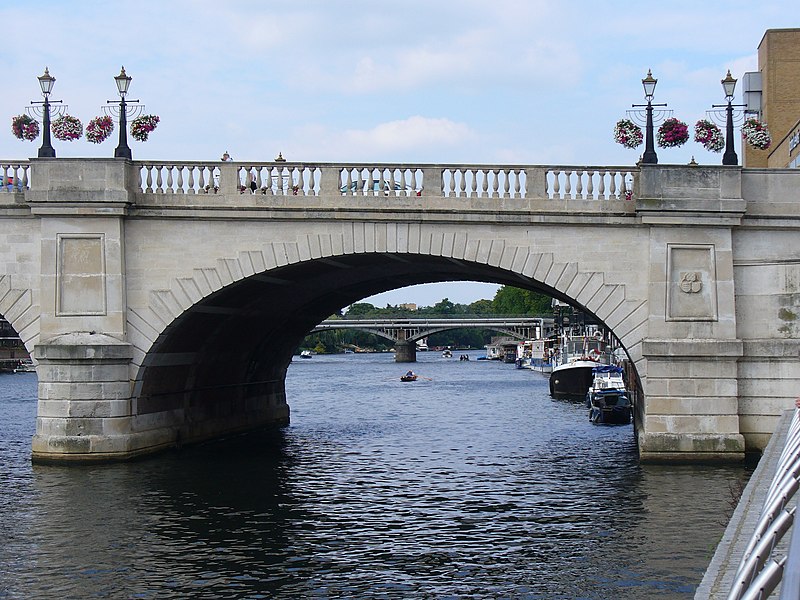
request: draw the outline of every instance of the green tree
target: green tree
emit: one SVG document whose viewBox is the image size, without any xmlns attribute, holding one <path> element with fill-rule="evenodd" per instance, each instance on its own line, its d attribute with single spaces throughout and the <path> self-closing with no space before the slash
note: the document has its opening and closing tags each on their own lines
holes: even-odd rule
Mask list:
<svg viewBox="0 0 800 600">
<path fill-rule="evenodd" d="M 447 298 L 445 298 L 434 305 L 432 308 L 435 314 L 456 314 L 456 305 Z"/>
<path fill-rule="evenodd" d="M 382 309 L 379 309 L 373 305 L 369 303 L 353 303 L 348 309 L 346 313 L 346 318 L 351 318 L 370 315 L 375 313 Z"/>
<path fill-rule="evenodd" d="M 475 301 L 468 306 L 468 310 L 469 314 L 481 315 L 488 314 L 493 314 L 493 301 L 488 299 L 483 299 Z"/>
<path fill-rule="evenodd" d="M 496 293 L 492 303 L 494 314 L 518 315 L 543 315 L 552 313 L 551 302 L 551 298 L 545 294 L 524 289 L 507 286 L 502 286 Z"/>
</svg>

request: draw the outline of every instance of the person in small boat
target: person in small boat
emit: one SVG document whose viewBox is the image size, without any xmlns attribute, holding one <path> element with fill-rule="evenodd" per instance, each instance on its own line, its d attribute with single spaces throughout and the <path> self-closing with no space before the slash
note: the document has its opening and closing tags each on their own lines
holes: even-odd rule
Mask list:
<svg viewBox="0 0 800 600">
<path fill-rule="evenodd" d="M 408 377 L 414 377 L 415 375 L 412 370 L 408 370 L 405 376 Z"/>
</svg>

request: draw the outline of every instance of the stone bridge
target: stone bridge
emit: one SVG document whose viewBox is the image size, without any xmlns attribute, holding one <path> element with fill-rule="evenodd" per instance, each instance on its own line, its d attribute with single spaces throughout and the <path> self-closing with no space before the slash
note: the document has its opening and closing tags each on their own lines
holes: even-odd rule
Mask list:
<svg viewBox="0 0 800 600">
<path fill-rule="evenodd" d="M 416 342 L 436 333 L 459 328 L 477 328 L 490 329 L 516 339 L 521 340 L 537 338 L 551 332 L 553 328 L 553 320 L 533 317 L 498 317 L 464 318 L 443 318 L 345 319 L 328 319 L 317 325 L 312 332 L 342 329 L 357 329 L 383 337 L 395 343 L 395 358 L 397 362 L 414 362 L 416 354 Z M 545 324 L 549 321 L 549 331 Z"/>
<path fill-rule="evenodd" d="M 734 167 L 643 165 L 639 168 L 535 166 L 176 162 L 46 158 L 0 163 L 9 184 L 0 193 L 0 313 L 9 320 L 35 358 L 39 380 L 38 417 L 31 453 L 34 461 L 77 461 L 122 459 L 266 425 L 287 423 L 290 415 L 283 380 L 295 348 L 309 331 L 340 308 L 381 291 L 428 282 L 475 280 L 539 290 L 591 313 L 620 340 L 636 371 L 642 396 L 636 411 L 635 428 L 642 460 L 738 460 L 745 450 L 763 448 L 780 415 L 800 389 L 800 170 L 751 170 Z"/>
</svg>

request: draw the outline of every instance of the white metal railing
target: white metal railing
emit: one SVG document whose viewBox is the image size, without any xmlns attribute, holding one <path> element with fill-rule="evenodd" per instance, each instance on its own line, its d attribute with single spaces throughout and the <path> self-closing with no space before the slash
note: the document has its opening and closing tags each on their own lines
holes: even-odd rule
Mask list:
<svg viewBox="0 0 800 600">
<path fill-rule="evenodd" d="M 340 194 L 344 196 L 393 196 L 397 197 L 434 196 L 450 198 L 582 200 L 631 200 L 638 171 L 636 167 L 593 167 L 469 165 L 346 164 L 270 162 L 166 162 L 136 161 L 140 174 L 140 192 L 160 194 L 192 194 L 241 193 L 287 196 L 318 196 L 324 194 Z"/>
<path fill-rule="evenodd" d="M 21 192 L 29 188 L 29 174 L 30 164 L 26 161 L 9 162 L 3 160 L 0 164 L 0 193 L 10 193 Z"/>
<path fill-rule="evenodd" d="M 776 472 L 771 483 L 755 530 L 744 552 L 727 600 L 764 600 L 784 581 L 781 591 L 780 600 L 800 600 L 800 528 L 794 528 L 791 543 L 786 554 L 776 558 L 772 556 L 778 544 L 792 527 L 795 517 L 796 506 L 789 505 L 800 487 L 800 409 L 795 411 L 788 431 L 785 445 L 777 464 Z"/>
</svg>

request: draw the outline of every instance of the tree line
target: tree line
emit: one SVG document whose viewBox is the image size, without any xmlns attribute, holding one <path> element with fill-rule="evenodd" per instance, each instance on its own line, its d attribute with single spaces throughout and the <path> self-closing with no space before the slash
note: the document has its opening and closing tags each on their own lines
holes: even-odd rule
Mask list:
<svg viewBox="0 0 800 600">
<path fill-rule="evenodd" d="M 400 306 L 387 305 L 381 308 L 365 302 L 355 303 L 328 318 L 333 319 L 349 319 L 366 318 L 370 319 L 444 317 L 454 316 L 473 317 L 516 316 L 552 316 L 551 297 L 541 293 L 503 285 L 491 300 L 483 299 L 467 304 L 455 303 L 446 298 L 431 306 L 419 307 L 415 310 Z M 356 330 L 332 330 L 311 334 L 304 339 L 298 350 L 308 349 L 320 353 L 337 353 L 349 348 L 372 351 L 387 351 L 394 346 L 390 340 L 369 333 Z M 498 334 L 490 329 L 463 328 L 445 331 L 429 336 L 428 343 L 429 347 L 439 346 L 461 349 L 482 348 L 491 341 L 491 337 Z"/>
</svg>

